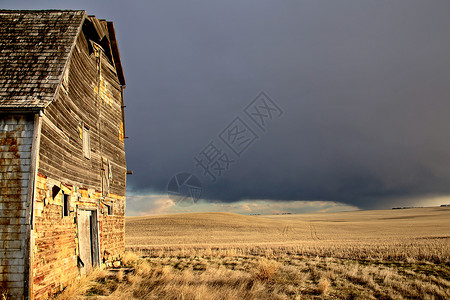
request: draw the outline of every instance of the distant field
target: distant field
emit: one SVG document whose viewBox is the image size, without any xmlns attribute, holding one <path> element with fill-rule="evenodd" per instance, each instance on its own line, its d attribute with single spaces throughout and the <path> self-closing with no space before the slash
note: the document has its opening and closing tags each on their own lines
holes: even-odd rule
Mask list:
<svg viewBox="0 0 450 300">
<path fill-rule="evenodd" d="M 84 284 L 71 286 L 58 299 L 69 299 L 98 296 L 108 299 L 290 299 L 450 299 L 450 208 L 420 208 L 414 209 L 343 212 L 339 213 L 265 216 L 246 216 L 227 213 L 202 213 L 126 218 L 126 247 L 128 251 L 122 258 L 122 265 L 135 268 L 133 272 L 126 274 L 121 270 L 113 278 L 101 272 L 93 274 Z"/>
<path fill-rule="evenodd" d="M 207 247 L 265 245 L 300 245 L 313 242 L 320 244 L 326 243 L 357 242 L 394 242 L 400 240 L 414 241 L 431 240 L 441 241 L 448 244 L 450 240 L 450 207 L 436 208 L 420 208 L 396 210 L 380 210 L 345 212 L 325 214 L 306 214 L 262 216 L 247 216 L 228 213 L 198 213 L 126 218 L 126 248 L 140 249 L 160 247 L 196 246 Z"/>
</svg>

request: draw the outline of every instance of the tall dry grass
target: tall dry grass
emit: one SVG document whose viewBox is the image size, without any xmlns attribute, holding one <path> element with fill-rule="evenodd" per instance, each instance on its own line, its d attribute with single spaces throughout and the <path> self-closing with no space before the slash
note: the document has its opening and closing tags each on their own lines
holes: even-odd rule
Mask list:
<svg viewBox="0 0 450 300">
<path fill-rule="evenodd" d="M 132 257 L 134 272 L 112 276 L 106 279 L 102 276 L 93 276 L 90 283 L 78 294 L 77 298 L 99 296 L 106 299 L 288 299 L 331 298 L 372 298 L 395 299 L 403 298 L 444 299 L 450 298 L 450 265 L 446 263 L 425 261 L 414 258 L 401 262 L 393 260 L 361 260 L 313 256 L 298 256 L 278 250 L 265 252 L 264 256 L 246 255 L 239 251 L 232 252 L 228 249 L 221 251 L 209 249 L 198 250 L 185 248 L 182 252 L 169 252 L 157 257 L 137 257 L 132 253 L 123 257 Z M 75 298 L 71 289 L 68 297 L 63 294 L 61 299 Z"/>
<path fill-rule="evenodd" d="M 106 278 L 108 274 L 107 270 L 97 268 L 92 270 L 89 274 L 81 276 L 78 280 L 73 281 L 65 288 L 63 292 L 56 296 L 56 299 L 61 300 L 69 300 L 84 299 L 87 292 L 88 291 L 96 286 L 98 286 L 100 282 Z"/>
</svg>

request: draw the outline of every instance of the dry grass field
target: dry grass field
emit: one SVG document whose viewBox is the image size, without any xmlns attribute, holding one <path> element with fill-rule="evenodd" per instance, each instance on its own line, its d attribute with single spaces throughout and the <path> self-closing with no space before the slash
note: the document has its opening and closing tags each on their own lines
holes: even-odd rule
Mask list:
<svg viewBox="0 0 450 300">
<path fill-rule="evenodd" d="M 122 263 L 135 269 L 129 273 L 119 270 L 112 275 L 100 270 L 69 287 L 58 299 L 86 298 L 129 299 L 393 299 L 411 298 L 422 299 L 450 299 L 450 208 L 442 208 L 420 208 L 397 210 L 380 210 L 317 214 L 258 216 L 246 216 L 227 213 L 202 213 L 126 218 L 126 242 L 127 252 L 122 258 Z"/>
</svg>

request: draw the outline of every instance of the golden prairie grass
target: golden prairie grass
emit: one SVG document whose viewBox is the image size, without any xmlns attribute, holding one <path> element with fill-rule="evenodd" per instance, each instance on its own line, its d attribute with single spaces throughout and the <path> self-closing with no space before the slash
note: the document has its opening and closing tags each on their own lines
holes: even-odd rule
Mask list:
<svg viewBox="0 0 450 300">
<path fill-rule="evenodd" d="M 304 257 L 331 257 L 343 259 L 364 260 L 384 260 L 404 262 L 425 261 L 437 263 L 450 263 L 450 238 L 448 239 L 436 239 L 422 240 L 400 239 L 393 241 L 386 240 L 367 242 L 350 241 L 334 242 L 327 241 L 307 242 L 297 245 L 288 244 L 266 245 L 245 245 L 240 246 L 230 245 L 224 245 L 214 248 L 207 246 L 196 246 L 180 245 L 148 248 L 134 247 L 130 247 L 128 251 L 139 251 L 143 256 L 164 258 L 168 256 L 175 257 L 189 257 L 193 251 L 199 255 L 206 256 L 232 257 L 237 256 L 254 256 L 270 258 L 288 255 Z"/>
<path fill-rule="evenodd" d="M 135 267 L 133 272 L 104 278 L 95 276 L 77 297 L 100 297 L 108 299 L 345 299 L 361 298 L 366 299 L 380 298 L 385 299 L 417 298 L 426 299 L 450 299 L 450 209 L 433 208 L 396 211 L 374 211 L 330 214 L 326 215 L 300 215 L 252 217 L 229 214 L 191 214 L 127 219 L 127 252 L 122 257 L 122 265 Z"/>
<path fill-rule="evenodd" d="M 288 254 L 270 258 L 240 255 L 230 256 L 226 253 L 216 256 L 205 256 L 192 250 L 189 255 L 185 252 L 185 256 L 143 257 L 136 262 L 135 271 L 120 278 L 112 277 L 106 281 L 100 277 L 85 290 L 84 295 L 91 297 L 100 296 L 107 299 L 302 299 L 325 298 L 329 299 L 354 298 L 379 298 L 388 299 L 411 298 L 446 299 L 450 298 L 450 266 L 446 264 L 428 262 L 398 263 L 394 261 L 361 261 L 335 258 L 295 256 Z M 63 299 L 74 298 L 72 293 L 71 296 Z"/>
<path fill-rule="evenodd" d="M 89 274 L 81 276 L 81 278 L 70 283 L 64 290 L 62 294 L 58 295 L 57 299 L 61 300 L 80 299 L 84 299 L 83 295 L 90 289 L 97 285 L 99 281 L 103 280 L 107 275 L 107 271 L 97 268 L 92 270 Z"/>
</svg>

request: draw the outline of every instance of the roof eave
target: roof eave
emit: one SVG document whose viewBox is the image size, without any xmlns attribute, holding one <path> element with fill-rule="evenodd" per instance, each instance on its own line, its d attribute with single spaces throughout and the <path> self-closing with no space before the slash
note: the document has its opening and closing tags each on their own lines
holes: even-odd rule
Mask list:
<svg viewBox="0 0 450 300">
<path fill-rule="evenodd" d="M 126 85 L 121 62 L 120 57 L 120 55 L 116 38 L 113 22 L 108 21 L 107 24 L 108 29 L 109 33 L 109 37 L 113 56 L 116 69 L 118 78 L 121 85 L 124 86 Z"/>
<path fill-rule="evenodd" d="M 0 107 L 0 113 L 1 115 L 20 114 L 37 114 L 44 110 L 44 107 Z"/>
</svg>

